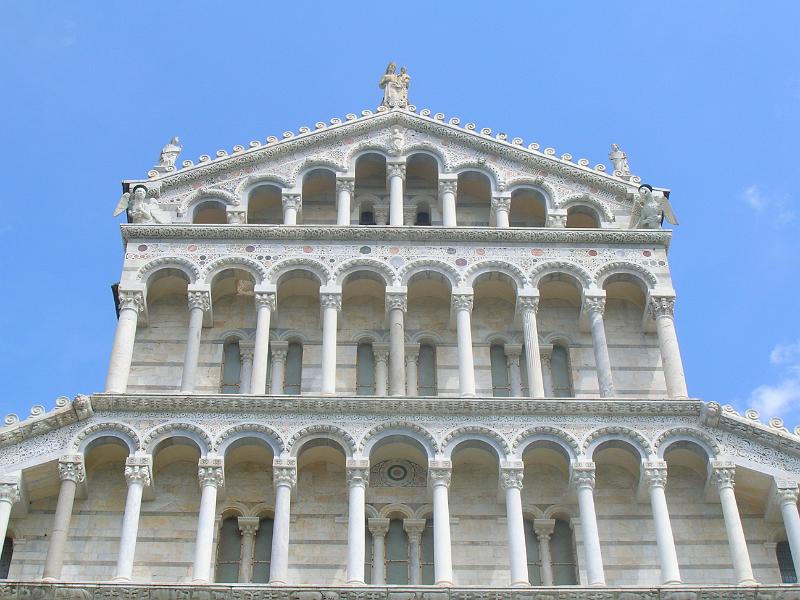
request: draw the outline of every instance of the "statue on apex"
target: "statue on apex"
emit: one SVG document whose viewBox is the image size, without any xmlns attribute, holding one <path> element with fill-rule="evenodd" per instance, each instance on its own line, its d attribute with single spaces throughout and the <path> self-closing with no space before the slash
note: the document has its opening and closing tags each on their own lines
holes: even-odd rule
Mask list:
<svg viewBox="0 0 800 600">
<path fill-rule="evenodd" d="M 630 177 L 632 174 L 628 162 L 626 153 L 620 149 L 619 145 L 615 144 L 612 144 L 610 153 L 609 153 L 608 157 L 613 166 L 613 171 L 620 172 L 621 175 L 625 177 Z"/>
<path fill-rule="evenodd" d="M 175 136 L 162 149 L 160 153 L 158 167 L 161 167 L 165 169 L 169 169 L 174 168 L 176 160 L 182 149 L 182 145 L 180 144 L 179 137 Z"/>
<path fill-rule="evenodd" d="M 665 218 L 671 225 L 678 225 L 678 222 L 667 197 L 663 192 L 654 192 L 652 186 L 643 183 L 639 188 L 639 195 L 634 204 L 630 219 L 629 228 L 634 229 L 659 229 Z"/>
<path fill-rule="evenodd" d="M 390 108 L 402 108 L 408 106 L 408 90 L 410 82 L 410 76 L 407 72 L 406 67 L 401 68 L 400 73 L 396 73 L 396 63 L 390 62 L 384 74 L 379 81 L 379 87 L 384 90 L 384 95 L 381 105 Z"/>
</svg>

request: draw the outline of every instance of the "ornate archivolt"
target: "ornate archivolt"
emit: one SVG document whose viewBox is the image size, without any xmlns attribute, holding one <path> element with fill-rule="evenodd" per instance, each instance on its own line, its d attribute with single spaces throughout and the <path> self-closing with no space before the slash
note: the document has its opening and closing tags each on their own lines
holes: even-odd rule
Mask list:
<svg viewBox="0 0 800 600">
<path fill-rule="evenodd" d="M 211 284 L 215 276 L 226 269 L 240 269 L 249 273 L 253 278 L 255 284 L 260 284 L 265 282 L 268 276 L 267 270 L 261 263 L 246 256 L 242 256 L 230 255 L 214 260 L 205 267 L 202 272 L 202 278 L 205 283 Z"/>
</svg>

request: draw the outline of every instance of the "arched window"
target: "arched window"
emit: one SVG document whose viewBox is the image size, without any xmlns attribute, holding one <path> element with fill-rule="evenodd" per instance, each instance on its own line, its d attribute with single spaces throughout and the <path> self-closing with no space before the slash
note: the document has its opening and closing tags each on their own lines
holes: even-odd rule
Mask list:
<svg viewBox="0 0 800 600">
<path fill-rule="evenodd" d="M 491 371 L 493 395 L 495 397 L 509 397 L 511 394 L 508 366 L 504 346 L 497 344 L 493 344 L 490 348 Z"/>
<path fill-rule="evenodd" d="M 421 203 L 417 206 L 415 219 L 414 224 L 418 226 L 431 226 L 431 213 L 430 208 L 427 203 Z"/>
<path fill-rule="evenodd" d="M 257 187 L 250 193 L 248 201 L 247 220 L 248 224 L 283 224 L 282 192 L 279 187 L 272 185 L 262 185 Z"/>
<path fill-rule="evenodd" d="M 783 541 L 776 544 L 776 555 L 781 577 L 781 582 L 785 584 L 793 584 L 798 582 L 797 575 L 794 566 L 791 550 L 787 541 Z M 3 557 L 5 560 L 5 552 Z"/>
<path fill-rule="evenodd" d="M 239 340 L 235 338 L 231 338 L 224 343 L 223 350 L 223 358 L 221 393 L 234 394 L 239 393 L 240 389 L 241 363 Z"/>
<path fill-rule="evenodd" d="M 268 583 L 270 576 L 271 553 L 273 530 L 273 519 L 269 517 L 261 517 L 258 529 L 255 536 L 252 578 L 252 583 Z"/>
<path fill-rule="evenodd" d="M 418 392 L 420 396 L 437 396 L 436 360 L 436 354 L 435 347 L 427 342 L 420 345 L 418 369 Z"/>
<path fill-rule="evenodd" d="M 284 380 L 284 395 L 300 395 L 301 391 L 302 369 L 303 347 L 299 342 L 291 342 L 288 346 L 285 375 Z"/>
<path fill-rule="evenodd" d="M 551 372 L 554 397 L 572 397 L 574 394 L 572 386 L 571 368 L 569 358 L 569 354 L 566 348 L 559 344 L 555 344 L 553 348 L 551 356 Z"/>
<path fill-rule="evenodd" d="M 224 519 L 222 522 L 217 553 L 217 562 L 215 578 L 217 582 L 232 583 L 238 582 L 240 560 L 241 542 L 241 537 L 239 529 L 238 519 L 235 515 Z"/>
<path fill-rule="evenodd" d="M 200 203 L 194 210 L 193 215 L 193 224 L 227 224 L 227 215 L 224 204 L 218 201 L 212 200 Z"/>
<path fill-rule="evenodd" d="M 0 579 L 7 579 L 9 574 L 13 552 L 13 539 L 10 537 L 6 537 L 2 547 L 2 553 L 0 556 Z"/>
<path fill-rule="evenodd" d="M 375 377 L 375 362 L 372 343 L 359 343 L 357 347 L 356 366 L 356 391 L 357 395 L 375 395 L 376 390 Z"/>
<path fill-rule="evenodd" d="M 534 586 L 538 586 L 542 585 L 541 570 L 541 563 L 538 538 L 534 530 L 534 523 L 530 520 L 526 519 L 524 522 L 524 529 L 526 546 L 528 570 L 529 583 Z"/>
<path fill-rule="evenodd" d="M 403 523 L 401 519 L 391 519 L 385 541 L 386 563 L 386 584 L 407 585 L 409 581 L 408 537 L 403 527 Z"/>
<path fill-rule="evenodd" d="M 421 575 L 420 582 L 424 585 L 432 585 L 435 583 L 434 562 L 434 541 L 433 522 L 432 518 L 428 518 L 425 525 L 421 538 L 420 557 Z"/>
<path fill-rule="evenodd" d="M 328 224 L 336 224 L 336 180 L 335 173 L 326 169 L 316 169 L 304 175 L 302 186 L 303 218 L 305 223 Z"/>
<path fill-rule="evenodd" d="M 554 585 L 577 585 L 575 552 L 571 526 L 566 521 L 556 518 L 554 530 L 550 543 L 551 556 Z"/>
<path fill-rule="evenodd" d="M 359 223 L 361 225 L 375 225 L 376 223 L 374 209 L 371 204 L 362 204 L 360 208 Z"/>
<path fill-rule="evenodd" d="M 596 212 L 592 209 L 585 206 L 580 205 L 569 208 L 567 213 L 566 228 L 599 228 L 600 226 L 599 219 Z"/>
</svg>

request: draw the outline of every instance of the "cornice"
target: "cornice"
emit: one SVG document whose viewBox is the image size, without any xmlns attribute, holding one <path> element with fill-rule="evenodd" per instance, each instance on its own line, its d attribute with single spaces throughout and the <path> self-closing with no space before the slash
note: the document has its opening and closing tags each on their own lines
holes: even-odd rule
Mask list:
<svg viewBox="0 0 800 600">
<path fill-rule="evenodd" d="M 381 242 L 423 242 L 439 244 L 446 242 L 513 243 L 559 243 L 582 244 L 654 245 L 669 248 L 672 234 L 670 230 L 571 229 L 551 228 L 433 227 L 333 226 L 321 225 L 249 225 L 245 224 L 211 225 L 143 225 L 121 224 L 122 241 L 163 239 L 276 240 L 362 241 Z"/>
<path fill-rule="evenodd" d="M 53 410 L 47 411 L 40 405 L 34 406 L 29 417 L 21 422 L 16 415 L 12 414 L 5 417 L 4 427 L 0 428 L 0 447 L 18 443 L 30 438 L 67 426 L 90 417 L 94 413 L 90 397 L 79 395 L 72 401 L 65 397 L 59 397 Z"/>
</svg>

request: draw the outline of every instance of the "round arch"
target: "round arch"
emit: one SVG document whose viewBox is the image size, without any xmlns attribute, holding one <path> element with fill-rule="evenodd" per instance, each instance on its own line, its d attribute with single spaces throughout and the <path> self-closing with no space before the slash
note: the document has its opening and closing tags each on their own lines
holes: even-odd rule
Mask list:
<svg viewBox="0 0 800 600">
<path fill-rule="evenodd" d="M 583 445 L 583 453 L 589 460 L 593 460 L 593 454 L 598 447 L 605 442 L 614 441 L 622 442 L 629 445 L 640 455 L 641 459 L 646 459 L 654 454 L 650 442 L 640 433 L 630 428 L 617 426 L 611 426 L 597 429 L 589 433 L 584 440 Z"/>
<path fill-rule="evenodd" d="M 223 271 L 230 269 L 237 269 L 242 270 L 250 274 L 254 279 L 255 284 L 262 284 L 266 280 L 267 272 L 265 268 L 258 262 L 248 257 L 234 255 L 220 258 L 213 261 L 203 269 L 203 281 L 209 285 L 213 284 L 214 278 Z"/>
<path fill-rule="evenodd" d="M 447 167 L 446 157 L 434 145 L 424 142 L 419 142 L 406 146 L 403 150 L 406 162 L 414 155 L 420 154 L 428 156 L 434 159 L 437 163 L 438 175 L 440 175 L 446 171 Z"/>
<path fill-rule="evenodd" d="M 176 421 L 162 424 L 151 429 L 144 437 L 142 442 L 142 446 L 148 453 L 153 454 L 154 450 L 163 442 L 172 438 L 180 438 L 187 439 L 196 444 L 200 452 L 201 456 L 206 456 L 212 447 L 212 443 L 210 435 L 200 427 L 192 423 Z"/>
<path fill-rule="evenodd" d="M 239 206 L 240 202 L 239 197 L 235 194 L 226 190 L 215 188 L 204 187 L 189 195 L 180 202 L 177 211 L 178 216 L 183 216 L 192 210 L 200 203 L 213 200 L 221 203 L 225 206 Z"/>
<path fill-rule="evenodd" d="M 557 202 L 557 208 L 565 210 L 581 206 L 586 207 L 595 212 L 601 221 L 607 223 L 614 222 L 615 220 L 613 213 L 606 203 L 588 194 L 583 194 L 576 196 L 570 196 Z"/>
<path fill-rule="evenodd" d="M 645 290 L 650 290 L 654 288 L 658 285 L 658 279 L 651 271 L 640 265 L 631 262 L 623 261 L 618 261 L 605 264 L 595 271 L 594 276 L 594 280 L 598 288 L 602 289 L 606 281 L 611 277 L 615 275 L 622 274 L 628 275 L 638 280 L 643 286 Z"/>
<path fill-rule="evenodd" d="M 267 273 L 266 278 L 266 282 L 277 284 L 282 276 L 291 271 L 306 271 L 315 275 L 320 285 L 326 285 L 330 278 L 330 274 L 326 266 L 316 259 L 295 257 L 282 260 L 271 267 Z"/>
<path fill-rule="evenodd" d="M 534 443 L 542 441 L 554 443 L 563 449 L 569 460 L 577 460 L 581 452 L 580 444 L 573 436 L 563 429 L 549 426 L 535 426 L 524 430 L 515 437 L 512 446 L 513 454 L 516 459 L 521 459 L 526 449 Z"/>
<path fill-rule="evenodd" d="M 566 275 L 574 279 L 579 289 L 589 289 L 593 288 L 594 279 L 590 273 L 583 267 L 575 263 L 567 261 L 548 261 L 537 264 L 531 271 L 529 278 L 532 286 L 538 288 L 541 282 L 546 276 L 556 274 Z"/>
<path fill-rule="evenodd" d="M 352 458 L 356 445 L 354 440 L 350 433 L 336 426 L 324 424 L 309 425 L 299 430 L 292 435 L 287 444 L 288 451 L 291 457 L 297 457 L 307 443 L 315 439 L 327 439 L 335 442 L 340 446 L 344 453 L 346 458 Z"/>
<path fill-rule="evenodd" d="M 426 271 L 430 271 L 438 273 L 447 279 L 452 289 L 459 286 L 460 275 L 457 269 L 445 262 L 433 259 L 423 259 L 410 262 L 403 266 L 398 275 L 401 285 L 408 285 L 413 276 Z"/>
<path fill-rule="evenodd" d="M 379 518 L 389 518 L 393 514 L 399 513 L 406 519 L 410 519 L 415 517 L 414 511 L 407 505 L 400 503 L 391 503 L 381 508 L 379 512 Z"/>
<path fill-rule="evenodd" d="M 200 267 L 191 261 L 180 257 L 161 257 L 148 262 L 137 271 L 136 279 L 143 282 L 147 286 L 148 282 L 153 275 L 162 270 L 170 269 L 177 270 L 183 273 L 191 284 L 197 283 L 200 278 Z"/>
<path fill-rule="evenodd" d="M 347 277 L 359 271 L 367 271 L 375 274 L 381 277 L 387 287 L 395 284 L 397 276 L 394 270 L 386 264 L 378 260 L 366 258 L 353 258 L 345 261 L 334 270 L 331 276 L 330 284 L 343 285 Z"/>
<path fill-rule="evenodd" d="M 249 439 L 255 440 L 264 444 L 270 448 L 274 457 L 278 457 L 286 450 L 286 445 L 280 434 L 271 428 L 265 425 L 256 423 L 244 423 L 227 428 L 219 434 L 214 442 L 213 447 L 218 454 L 224 457 L 231 445 L 242 440 Z"/>
<path fill-rule="evenodd" d="M 446 459 L 450 459 L 456 447 L 465 442 L 474 441 L 481 441 L 492 447 L 495 451 L 499 461 L 505 460 L 512 454 L 508 443 L 500 433 L 490 428 L 478 426 L 467 426 L 453 430 L 446 434 L 441 443 L 441 452 Z"/>
<path fill-rule="evenodd" d="M 369 457 L 374 446 L 380 441 L 389 437 L 394 436 L 409 438 L 421 446 L 425 452 L 429 461 L 434 459 L 439 449 L 437 442 L 431 433 L 419 425 L 404 421 L 394 421 L 392 422 L 384 423 L 372 428 L 362 437 L 358 444 L 358 451 L 369 459 Z"/>
<path fill-rule="evenodd" d="M 704 432 L 690 427 L 680 427 L 678 428 L 672 428 L 664 431 L 657 436 L 653 444 L 656 455 L 661 459 L 663 459 L 667 451 L 672 445 L 682 442 L 687 442 L 695 444 L 705 452 L 707 460 L 714 460 L 720 455 L 721 449 L 718 442 Z"/>
<path fill-rule="evenodd" d="M 474 287 L 475 280 L 482 275 L 494 272 L 501 273 L 509 277 L 515 284 L 518 291 L 523 288 L 528 286 L 528 277 L 522 269 L 512 263 L 499 260 L 484 260 L 472 265 L 465 270 L 462 279 L 461 284 L 469 287 Z"/>
<path fill-rule="evenodd" d="M 519 177 L 506 182 L 505 191 L 511 194 L 520 190 L 529 189 L 539 193 L 544 197 L 546 212 L 550 212 L 555 206 L 555 199 L 557 195 L 554 189 L 546 182 L 539 178 Z"/>
<path fill-rule="evenodd" d="M 74 436 L 70 444 L 72 452 L 84 454 L 88 446 L 93 442 L 99 439 L 107 437 L 112 437 L 117 439 L 127 446 L 130 454 L 134 454 L 137 450 L 141 449 L 141 440 L 139 435 L 134 429 L 123 423 L 111 421 L 93 424 L 83 429 Z"/>
<path fill-rule="evenodd" d="M 457 176 L 467 172 L 476 172 L 487 177 L 489 180 L 491 194 L 494 194 L 499 191 L 499 182 L 501 178 L 498 172 L 486 164 L 482 164 L 477 162 L 467 162 L 454 166 L 451 170 L 453 174 Z"/>
</svg>

